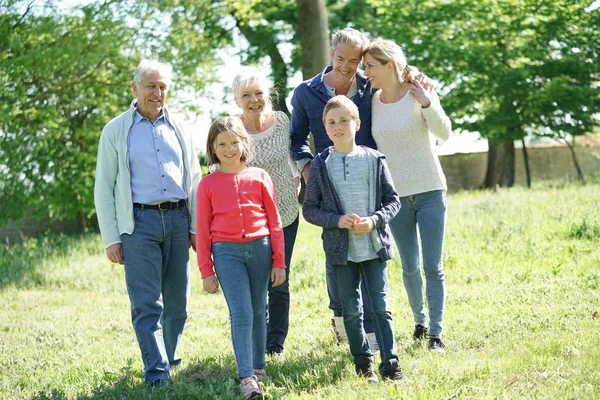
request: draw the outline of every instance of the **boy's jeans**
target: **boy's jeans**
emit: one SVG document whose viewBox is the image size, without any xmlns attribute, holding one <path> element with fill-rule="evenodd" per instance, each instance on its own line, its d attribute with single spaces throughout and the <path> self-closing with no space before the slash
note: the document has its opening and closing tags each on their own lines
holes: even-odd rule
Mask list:
<svg viewBox="0 0 600 400">
<path fill-rule="evenodd" d="M 401 202 L 400 212 L 390 221 L 389 225 L 399 251 L 402 263 L 404 284 L 416 324 L 427 325 L 427 317 L 425 310 L 423 295 L 423 283 L 419 264 L 419 245 L 417 235 L 417 226 L 421 242 L 424 274 L 426 278 L 426 293 L 429 310 L 430 337 L 441 337 L 442 332 L 445 295 L 445 289 L 442 254 L 446 211 L 446 195 L 444 190 L 437 190 L 399 198 Z"/>
<path fill-rule="evenodd" d="M 232 340 L 239 378 L 243 378 L 253 375 L 253 369 L 263 369 L 265 365 L 266 333 L 266 300 L 267 290 L 272 264 L 272 250 L 269 235 L 247 242 L 216 242 L 212 244 L 212 251 L 215 271 L 218 278 L 227 303 L 230 315 Z"/>
<path fill-rule="evenodd" d="M 384 370 L 392 359 L 398 360 L 396 345 L 393 332 L 393 322 L 387 297 L 389 289 L 386 263 L 377 258 L 358 263 L 348 261 L 347 265 L 337 265 L 333 266 L 337 280 L 342 304 L 344 322 L 350 346 L 350 350 L 356 364 L 364 364 L 364 359 L 374 357 L 368 344 L 365 332 L 363 328 L 363 308 L 360 285 L 369 301 L 375 334 L 380 348 L 381 358 L 380 371 Z"/>
<path fill-rule="evenodd" d="M 182 362 L 177 352 L 187 317 L 186 307 L 190 292 L 189 265 L 189 219 L 187 207 L 171 210 L 158 210 L 134 208 L 135 229 L 133 233 L 121 235 L 126 283 L 131 305 L 132 322 L 140 348 L 144 365 L 144 378 L 150 384 L 159 379 L 170 380 L 169 368 Z"/>
</svg>

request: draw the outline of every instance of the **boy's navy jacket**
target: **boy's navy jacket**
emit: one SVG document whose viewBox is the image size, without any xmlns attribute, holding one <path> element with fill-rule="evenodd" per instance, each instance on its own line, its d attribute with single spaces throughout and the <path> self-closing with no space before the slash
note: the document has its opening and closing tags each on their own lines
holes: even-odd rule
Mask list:
<svg viewBox="0 0 600 400">
<path fill-rule="evenodd" d="M 348 260 L 348 229 L 339 229 L 338 224 L 343 214 L 338 196 L 328 174 L 325 161 L 333 149 L 332 145 L 320 153 L 313 159 L 310 166 L 308 183 L 305 192 L 303 207 L 303 216 L 307 222 L 323 227 L 322 239 L 327 261 L 332 265 L 346 265 Z M 377 157 L 376 195 L 375 200 L 379 207 L 372 216 L 383 248 L 377 253 L 382 262 L 393 258 L 393 252 L 391 242 L 391 237 L 386 225 L 400 211 L 400 202 L 391 177 L 384 155 L 377 151 L 361 145 L 366 151 Z"/>
</svg>

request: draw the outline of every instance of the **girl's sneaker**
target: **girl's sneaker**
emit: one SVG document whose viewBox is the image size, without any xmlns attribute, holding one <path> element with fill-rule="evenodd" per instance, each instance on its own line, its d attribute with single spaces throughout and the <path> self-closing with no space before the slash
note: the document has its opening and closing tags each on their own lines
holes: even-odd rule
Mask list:
<svg viewBox="0 0 600 400">
<path fill-rule="evenodd" d="M 241 382 L 240 387 L 242 394 L 244 400 L 258 398 L 262 396 L 262 394 L 255 376 L 251 376 L 242 378 Z"/>
<path fill-rule="evenodd" d="M 254 369 L 254 375 L 257 379 L 258 381 L 262 381 L 266 378 L 268 377 L 267 372 L 266 373 L 265 369 Z"/>
</svg>

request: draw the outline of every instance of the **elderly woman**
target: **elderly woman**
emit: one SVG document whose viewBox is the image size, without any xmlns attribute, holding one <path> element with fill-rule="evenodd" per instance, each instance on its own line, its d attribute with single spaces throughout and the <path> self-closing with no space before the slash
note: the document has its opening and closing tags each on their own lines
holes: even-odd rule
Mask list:
<svg viewBox="0 0 600 400">
<path fill-rule="evenodd" d="M 289 326 L 289 309 L 290 305 L 289 282 L 290 265 L 299 222 L 297 197 L 300 180 L 300 175 L 290 155 L 289 120 L 285 112 L 273 111 L 270 99 L 269 84 L 264 75 L 253 67 L 243 67 L 235 77 L 232 86 L 232 91 L 237 105 L 242 111 L 241 119 L 254 146 L 254 157 L 251 164 L 267 171 L 271 177 L 276 191 L 277 203 L 281 217 L 284 234 L 285 248 L 286 279 L 284 283 L 274 288 L 269 282 L 267 312 L 267 354 L 273 355 L 282 353 Z"/>
<path fill-rule="evenodd" d="M 400 254 L 403 271 L 403 280 L 415 322 L 414 339 L 423 339 L 429 336 L 429 348 L 442 353 L 445 347 L 441 339 L 445 297 L 445 290 L 442 254 L 446 214 L 446 180 L 435 150 L 436 140 L 446 140 L 451 132 L 451 123 L 440 104 L 437 94 L 432 90 L 427 90 L 417 81 L 411 81 L 411 69 L 408 65 L 403 50 L 393 41 L 378 39 L 371 42 L 364 52 L 365 75 L 370 79 L 372 87 L 380 89 L 372 95 L 372 133 L 378 148 L 386 156 L 395 186 L 401 201 L 401 209 L 389 224 Z M 419 258 L 419 245 L 417 231 L 420 237 L 423 269 L 426 280 L 426 290 L 429 320 L 428 328 Z"/>
</svg>

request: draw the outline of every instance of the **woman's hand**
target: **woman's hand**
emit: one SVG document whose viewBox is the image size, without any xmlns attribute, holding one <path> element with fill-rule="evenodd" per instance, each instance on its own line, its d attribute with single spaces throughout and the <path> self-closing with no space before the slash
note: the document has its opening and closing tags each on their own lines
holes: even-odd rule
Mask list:
<svg viewBox="0 0 600 400">
<path fill-rule="evenodd" d="M 430 106 L 431 102 L 429 94 L 430 92 L 423 87 L 418 81 L 414 81 L 408 93 L 418 102 L 419 102 L 422 108 L 426 108 Z"/>
<path fill-rule="evenodd" d="M 285 269 L 286 268 L 272 267 L 271 273 L 271 277 L 272 287 L 275 287 L 280 285 L 285 282 L 286 278 L 286 274 Z"/>
<path fill-rule="evenodd" d="M 217 277 L 213 274 L 205 278 L 203 278 L 203 286 L 205 291 L 212 294 L 216 293 L 218 290 L 219 285 Z"/>
</svg>

